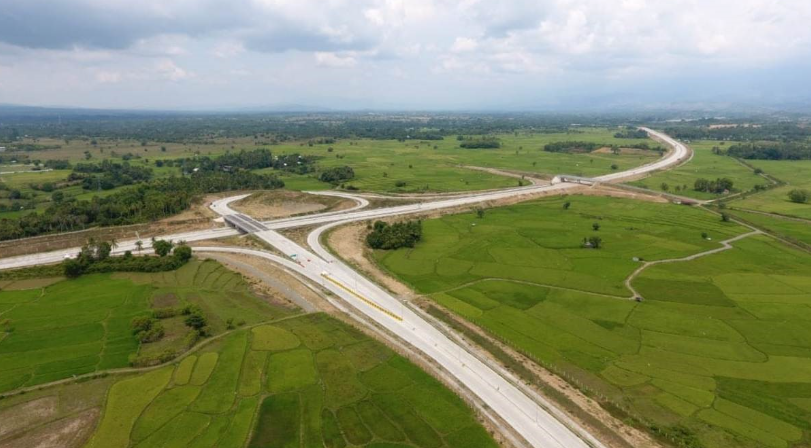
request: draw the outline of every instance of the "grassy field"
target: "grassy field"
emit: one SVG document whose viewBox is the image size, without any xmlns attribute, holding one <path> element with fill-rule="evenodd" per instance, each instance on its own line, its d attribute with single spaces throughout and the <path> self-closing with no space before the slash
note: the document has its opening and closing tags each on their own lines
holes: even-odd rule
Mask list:
<svg viewBox="0 0 811 448">
<path fill-rule="evenodd" d="M 174 365 L 116 380 L 114 384 L 107 378 L 35 393 L 31 398 L 21 396 L 0 402 L 0 416 L 16 411 L 18 418 L 31 410 L 34 401 L 57 397 L 67 405 L 80 401 L 86 406 L 103 406 L 103 412 L 93 434 L 85 446 L 89 448 L 146 447 L 176 448 L 185 447 L 332 447 L 367 446 L 380 448 L 433 447 L 498 447 L 489 435 L 477 422 L 471 410 L 453 393 L 411 363 L 355 330 L 323 314 L 313 314 L 235 331 Z M 0 433 L 0 444 L 37 432 L 41 421 L 34 419 L 28 428 L 17 426 L 18 432 Z M 95 389 L 93 394 L 70 393 L 72 388 Z M 276 345 L 269 336 L 281 338 L 284 342 Z"/>
<path fill-rule="evenodd" d="M 678 205 L 584 196 L 568 196 L 541 200 L 508 207 L 488 209 L 483 219 L 478 219 L 471 213 L 452 215 L 424 222 L 424 237 L 417 249 L 377 253 L 382 264 L 421 292 L 432 294 L 456 289 L 471 283 L 489 279 L 505 279 L 548 286 L 570 288 L 586 292 L 627 297 L 630 293 L 623 284 L 624 280 L 640 263 L 634 257 L 647 260 L 678 257 L 717 247 L 717 242 L 701 238 L 703 231 L 716 241 L 742 232 L 744 228 L 730 223 L 723 223 L 716 217 L 701 210 Z M 581 248 L 583 237 L 601 236 L 604 246 L 600 251 Z M 570 209 L 564 210 L 563 203 L 571 202 Z M 592 230 L 595 223 L 601 227 L 599 231 Z"/>
<path fill-rule="evenodd" d="M 731 210 L 730 214 L 765 231 L 775 234 L 788 240 L 794 242 L 800 242 L 811 246 L 811 223 L 805 221 L 776 216 L 738 210 Z"/>
<path fill-rule="evenodd" d="M 711 149 L 715 146 L 722 148 L 724 142 L 710 141 L 695 141 L 688 144 L 694 151 L 694 157 L 690 162 L 680 167 L 667 171 L 657 172 L 650 176 L 629 184 L 662 191 L 662 183 L 668 184 L 668 192 L 699 199 L 714 199 L 723 195 L 695 191 L 693 188 L 695 181 L 700 178 L 711 180 L 719 178 L 728 178 L 734 181 L 734 190 L 743 191 L 749 191 L 756 185 L 768 185 L 767 180 L 754 174 L 753 170 L 739 163 L 731 157 L 713 154 Z M 676 191 L 675 186 L 683 187 L 680 191 Z M 772 174 L 769 170 L 765 172 Z"/>
<path fill-rule="evenodd" d="M 653 146 L 659 145 L 651 140 L 618 139 L 613 136 L 615 130 L 585 128 L 579 133 L 571 133 L 498 135 L 503 145 L 498 149 L 462 149 L 455 138 L 449 137 L 439 141 L 347 140 L 328 145 L 301 146 L 281 145 L 273 148 L 278 152 L 298 152 L 323 157 L 318 163 L 320 168 L 345 165 L 352 166 L 356 174 L 356 179 L 348 183 L 360 189 L 387 192 L 450 191 L 477 190 L 517 185 L 517 180 L 469 169 L 461 166 L 479 166 L 523 171 L 548 175 L 563 173 L 591 176 L 611 172 L 611 165 L 616 164 L 620 170 L 651 162 L 660 156 L 654 150 L 617 155 L 603 153 L 563 154 L 546 152 L 542 150 L 546 143 L 571 140 L 620 145 L 626 145 L 646 142 Z M 304 176 L 287 176 L 288 188 L 312 189 L 317 186 L 315 178 Z M 406 182 L 405 186 L 395 186 L 398 181 Z"/>
<path fill-rule="evenodd" d="M 796 188 L 811 190 L 811 161 L 806 160 L 800 161 L 771 161 L 753 160 L 749 163 L 759 168 L 788 184 L 765 192 L 753 195 L 741 200 L 731 202 L 730 207 L 753 210 L 811 219 L 811 204 L 799 204 L 788 201 L 788 192 Z"/>
<path fill-rule="evenodd" d="M 516 179 L 464 168 L 465 165 L 511 169 L 550 175 L 561 173 L 595 175 L 610 172 L 612 163 L 624 169 L 652 161 L 659 156 L 653 150 L 617 155 L 601 153 L 581 154 L 559 154 L 544 152 L 542 147 L 549 142 L 572 140 L 619 145 L 646 142 L 655 147 L 655 142 L 648 140 L 614 138 L 614 130 L 583 128 L 577 133 L 500 135 L 503 147 L 499 149 L 462 149 L 455 138 L 449 137 L 439 141 L 343 140 L 327 145 L 309 145 L 305 143 L 289 143 L 268 148 L 275 153 L 301 153 L 319 156 L 318 170 L 347 164 L 355 169 L 356 179 L 349 183 L 359 189 L 385 192 L 458 191 L 490 189 L 518 185 Z M 127 140 L 100 140 L 96 146 L 88 140 L 71 140 L 68 144 L 61 140 L 43 139 L 36 144 L 62 146 L 58 149 L 28 153 L 33 159 L 68 159 L 75 163 L 85 161 L 84 151 L 91 153 L 90 163 L 106 159 L 122 163 L 124 154 L 133 153 L 141 158 L 129 160 L 131 164 L 151 167 L 156 178 L 178 173 L 177 168 L 154 167 L 154 160 L 189 157 L 196 153 L 215 156 L 227 151 L 257 148 L 252 138 L 216 139 L 205 145 L 149 142 L 143 147 L 140 142 Z M 33 198 L 36 211 L 43 212 L 50 203 L 50 194 L 33 190 L 29 184 L 64 181 L 70 173 L 69 169 L 56 171 L 6 174 L 0 175 L 0 182 Z M 279 174 L 290 190 L 327 190 L 333 186 L 317 180 L 317 174 L 297 175 L 270 170 L 258 171 Z M 60 190 L 68 197 L 83 199 L 112 194 L 124 187 L 98 192 L 72 186 Z M 14 218 L 25 212 L 13 211 L 0 213 L 0 218 Z M 23 168 L 18 165 L 10 165 L 0 171 L 16 171 Z M 0 191 L 0 201 L 8 202 L 5 191 Z M 397 181 L 406 183 L 397 187 Z"/>
<path fill-rule="evenodd" d="M 646 259 L 679 257 L 717 247 L 717 241 L 742 231 L 741 226 L 722 224 L 714 215 L 683 207 L 611 199 L 573 197 L 571 208 L 564 212 L 558 199 L 488 210 L 481 221 L 469 214 L 441 217 L 424 223 L 424 240 L 415 249 L 376 254 L 380 263 L 419 291 L 561 375 L 610 406 L 689 447 L 787 447 L 807 439 L 811 422 L 811 334 L 807 331 L 811 312 L 811 260 L 805 252 L 796 251 L 765 237 L 751 237 L 734 243 L 735 249 L 687 262 L 659 264 L 647 269 L 633 283 L 646 300 L 640 303 L 615 296 L 627 294 L 620 281 L 636 266 L 629 258 L 640 254 Z M 578 237 L 589 234 L 598 215 L 605 249 L 591 250 L 577 248 Z M 700 231 L 707 231 L 714 241 L 700 240 Z"/>
<path fill-rule="evenodd" d="M 34 282 L 19 285 L 22 289 L 0 290 L 0 392 L 48 382 L 95 371 L 122 367 L 166 354 L 184 352 L 194 340 L 192 332 L 183 322 L 183 315 L 161 320 L 167 335 L 158 342 L 140 345 L 132 334 L 130 323 L 133 317 L 148 314 L 152 308 L 180 307 L 187 303 L 198 304 L 207 316 L 212 335 L 225 331 L 227 318 L 242 324 L 250 324 L 290 314 L 289 310 L 272 306 L 250 294 L 248 287 L 239 275 L 225 269 L 217 263 L 193 261 L 177 271 L 153 274 L 116 274 L 90 275 L 41 287 Z"/>
</svg>

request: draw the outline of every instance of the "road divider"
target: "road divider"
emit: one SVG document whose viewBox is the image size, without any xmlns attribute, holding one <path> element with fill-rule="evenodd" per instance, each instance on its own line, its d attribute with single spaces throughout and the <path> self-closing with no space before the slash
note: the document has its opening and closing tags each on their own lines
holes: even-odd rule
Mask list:
<svg viewBox="0 0 811 448">
<path fill-rule="evenodd" d="M 337 280 L 333 279 L 327 272 L 322 272 L 321 275 L 324 278 L 357 298 L 381 312 L 400 322 L 404 321 L 402 317 L 392 312 L 373 301 L 356 292 L 342 283 Z"/>
</svg>

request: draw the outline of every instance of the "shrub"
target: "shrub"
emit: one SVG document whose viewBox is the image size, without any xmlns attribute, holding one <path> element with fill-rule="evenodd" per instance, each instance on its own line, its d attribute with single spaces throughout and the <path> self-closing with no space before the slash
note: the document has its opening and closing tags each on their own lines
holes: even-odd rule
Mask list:
<svg viewBox="0 0 811 448">
<path fill-rule="evenodd" d="M 791 202 L 803 204 L 808 203 L 811 198 L 811 193 L 807 190 L 797 189 L 789 191 L 788 196 Z"/>
<path fill-rule="evenodd" d="M 192 249 L 188 245 L 182 244 L 174 248 L 173 253 L 174 257 L 178 259 L 180 262 L 185 263 L 191 258 L 192 254 Z"/>
</svg>

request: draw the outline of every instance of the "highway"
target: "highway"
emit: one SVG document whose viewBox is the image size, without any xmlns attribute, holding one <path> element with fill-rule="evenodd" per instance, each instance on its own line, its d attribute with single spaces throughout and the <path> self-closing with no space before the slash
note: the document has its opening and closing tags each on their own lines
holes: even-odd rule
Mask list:
<svg viewBox="0 0 811 448">
<path fill-rule="evenodd" d="M 324 287 L 383 328 L 398 336 L 441 366 L 504 420 L 534 448 L 604 448 L 600 442 L 542 398 L 517 385 L 517 381 L 499 367 L 483 362 L 444 334 L 402 302 L 331 255 L 320 243 L 321 235 L 330 228 L 351 222 L 431 211 L 544 192 L 564 192 L 579 185 L 569 183 L 535 185 L 459 196 L 430 202 L 367 210 L 368 201 L 345 193 L 333 192 L 326 193 L 353 199 L 358 204 L 350 210 L 283 219 L 261 223 L 230 209 L 229 204 L 245 195 L 215 201 L 210 208 L 235 225 L 263 240 L 289 257 L 285 258 L 265 252 L 241 248 L 218 247 L 214 248 L 196 247 L 196 252 L 227 252 L 248 254 L 265 258 L 280 264 Z M 688 159 L 691 153 L 686 146 L 659 132 L 644 128 L 650 134 L 670 146 L 671 150 L 658 161 L 629 170 L 597 177 L 597 182 L 614 182 L 674 166 Z M 79 248 L 28 256 L 0 259 L 0 269 L 57 262 L 78 252 Z M 161 237 L 174 240 L 198 241 L 239 234 L 237 229 L 223 228 Z M 275 230 L 312 225 L 322 225 L 308 235 L 309 250 L 282 235 Z M 134 249 L 134 240 L 120 244 L 115 253 Z M 144 240 L 144 248 L 150 243 Z"/>
</svg>

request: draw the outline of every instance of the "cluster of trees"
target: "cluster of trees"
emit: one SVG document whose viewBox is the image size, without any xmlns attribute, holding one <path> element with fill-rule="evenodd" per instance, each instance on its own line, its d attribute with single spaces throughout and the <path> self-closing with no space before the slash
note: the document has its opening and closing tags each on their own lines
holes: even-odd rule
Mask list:
<svg viewBox="0 0 811 448">
<path fill-rule="evenodd" d="M 496 149 L 501 147 L 501 143 L 499 139 L 490 136 L 474 137 L 465 137 L 460 135 L 456 137 L 460 144 L 460 148 L 473 149 Z"/>
<path fill-rule="evenodd" d="M 63 260 L 62 266 L 64 275 L 69 278 L 74 278 L 89 273 L 114 272 L 159 272 L 177 269 L 185 264 L 191 259 L 192 251 L 190 247 L 182 243 L 178 245 L 162 240 L 158 240 L 152 243 L 159 257 L 134 257 L 129 250 L 121 257 L 110 257 L 111 251 L 116 245 L 115 241 L 107 242 L 90 239 L 82 248 L 75 258 Z M 159 247 L 168 249 L 159 251 Z"/>
<path fill-rule="evenodd" d="M 734 184 L 732 180 L 728 178 L 718 178 L 715 180 L 711 180 L 700 178 L 694 182 L 694 190 L 702 192 L 720 194 L 732 190 Z"/>
<path fill-rule="evenodd" d="M 59 145 L 45 145 L 30 143 L 11 143 L 7 148 L 8 151 L 17 151 L 24 152 L 43 151 L 60 149 L 62 147 Z"/>
<path fill-rule="evenodd" d="M 644 130 L 632 128 L 626 128 L 614 134 L 614 138 L 637 139 L 644 139 L 648 138 L 648 134 Z"/>
<path fill-rule="evenodd" d="M 141 343 L 149 343 L 158 341 L 164 336 L 165 332 L 163 325 L 156 318 L 149 316 L 138 316 L 132 319 L 131 324 L 132 332 Z"/>
<path fill-rule="evenodd" d="M 811 159 L 811 144 L 803 142 L 776 142 L 770 143 L 760 142 L 758 143 L 737 144 L 729 147 L 726 152 L 727 155 L 744 159 L 777 160 L 807 160 Z"/>
<path fill-rule="evenodd" d="M 416 221 L 407 221 L 390 224 L 380 221 L 376 221 L 373 226 L 372 231 L 368 234 L 366 239 L 368 246 L 374 249 L 379 249 L 388 250 L 406 247 L 413 248 L 422 236 L 422 222 L 418 220 Z"/>
<path fill-rule="evenodd" d="M 354 170 L 348 166 L 340 166 L 327 169 L 320 173 L 319 180 L 323 182 L 331 183 L 336 185 L 354 178 L 355 176 Z"/>
<path fill-rule="evenodd" d="M 558 142 L 554 142 L 544 145 L 544 151 L 559 153 L 587 153 L 609 145 L 591 142 L 573 141 L 562 141 Z"/>
<path fill-rule="evenodd" d="M 147 181 L 152 178 L 152 171 L 150 168 L 130 165 L 128 162 L 120 163 L 113 162 L 109 160 L 103 160 L 100 164 L 90 163 L 78 163 L 73 167 L 73 171 L 68 177 L 68 181 L 81 181 L 83 189 L 90 190 L 96 189 L 109 190 L 121 186 Z"/>
<path fill-rule="evenodd" d="M 47 168 L 55 170 L 61 170 L 70 169 L 72 164 L 67 160 L 50 159 L 45 161 L 43 165 Z"/>
<path fill-rule="evenodd" d="M 260 175 L 245 171 L 235 173 L 217 172 L 204 172 L 185 177 L 171 177 L 149 181 L 104 197 L 94 197 L 89 200 L 76 200 L 72 198 L 52 203 L 44 213 L 29 213 L 17 219 L 0 218 L 0 240 L 5 240 L 33 236 L 55 232 L 81 230 L 95 226 L 122 225 L 153 221 L 181 212 L 189 208 L 196 197 L 203 194 L 242 189 L 274 189 L 283 187 L 284 183 L 273 175 Z"/>
</svg>

